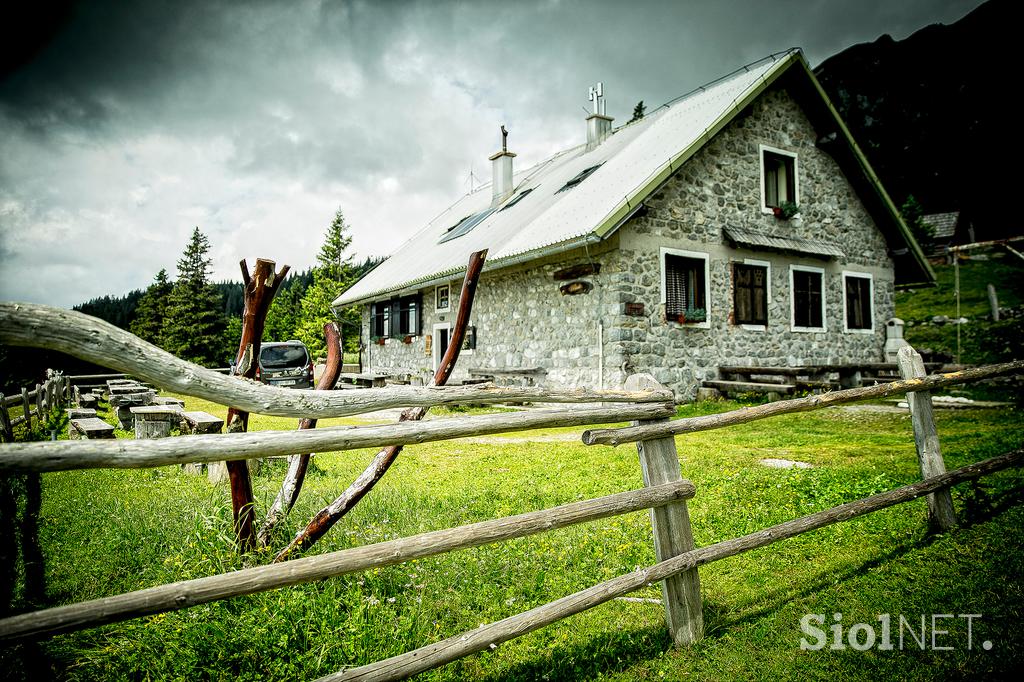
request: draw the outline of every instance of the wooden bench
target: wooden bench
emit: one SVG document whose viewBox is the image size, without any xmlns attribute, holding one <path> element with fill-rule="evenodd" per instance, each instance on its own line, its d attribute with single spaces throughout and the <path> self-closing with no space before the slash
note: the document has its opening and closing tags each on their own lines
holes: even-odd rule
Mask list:
<svg viewBox="0 0 1024 682">
<path fill-rule="evenodd" d="M 777 393 L 781 395 L 786 395 L 790 394 L 796 390 L 796 386 L 791 384 L 767 383 L 748 381 L 714 380 L 706 380 L 702 382 L 703 386 L 715 389 L 730 395 L 741 393 L 757 393 L 762 394 L 773 393 Z"/>
<path fill-rule="evenodd" d="M 346 384 L 357 387 L 364 388 L 375 388 L 384 387 L 391 375 L 383 373 L 341 373 L 337 382 L 339 385 Z"/>
<path fill-rule="evenodd" d="M 201 411 L 184 411 L 179 414 L 182 425 L 182 430 L 190 434 L 196 434 L 219 433 L 223 427 L 224 420 L 214 415 Z"/>
<path fill-rule="evenodd" d="M 152 401 L 152 404 L 157 405 L 177 406 L 183 410 L 185 404 L 184 400 L 176 398 L 160 396 L 155 396 Z"/>
<path fill-rule="evenodd" d="M 66 411 L 69 419 L 80 419 L 93 418 L 97 417 L 97 413 L 95 409 L 78 407 L 80 408 L 67 408 Z"/>
<path fill-rule="evenodd" d="M 201 411 L 184 411 L 179 414 L 181 421 L 181 429 L 183 433 L 194 434 L 203 434 L 220 433 L 223 427 L 224 420 L 214 415 Z M 226 462 L 211 462 L 207 465 L 203 463 L 188 463 L 182 465 L 182 470 L 186 473 L 197 475 L 201 474 L 205 465 L 208 471 L 208 478 L 212 484 L 228 480 Z"/>
<path fill-rule="evenodd" d="M 134 406 L 128 408 L 133 417 L 136 439 L 152 439 L 168 437 L 173 426 L 181 422 L 181 410 L 175 405 L 148 405 L 146 406 Z"/>
<path fill-rule="evenodd" d="M 80 419 L 70 419 L 69 438 L 76 439 L 80 437 L 87 439 L 107 439 L 114 438 L 114 427 L 102 420 L 96 417 L 88 417 Z"/>
<path fill-rule="evenodd" d="M 535 385 L 536 381 L 546 376 L 547 370 L 541 367 L 529 367 L 525 368 L 472 368 L 468 370 L 471 380 L 489 381 L 501 385 L 511 385 L 511 380 L 518 380 L 519 385 L 531 386 Z"/>
</svg>

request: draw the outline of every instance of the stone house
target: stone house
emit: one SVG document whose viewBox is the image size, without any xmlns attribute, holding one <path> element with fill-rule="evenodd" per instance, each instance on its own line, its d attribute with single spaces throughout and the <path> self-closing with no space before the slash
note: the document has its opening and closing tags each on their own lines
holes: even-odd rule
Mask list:
<svg viewBox="0 0 1024 682">
<path fill-rule="evenodd" d="M 337 299 L 334 306 L 362 308 L 363 369 L 427 381 L 444 352 L 469 254 L 487 247 L 488 258 L 474 304 L 470 332 L 454 380 L 473 374 L 520 377 L 540 384 L 614 388 L 630 373 L 646 370 L 683 397 L 692 396 L 701 380 L 716 378 L 719 365 L 788 366 L 882 361 L 886 320 L 893 316 L 893 288 L 930 283 L 935 278 L 921 250 L 797 49 L 767 58 L 702 87 L 633 122 L 614 129 L 595 91 L 595 112 L 587 118 L 587 142 L 522 171 L 513 168 L 515 154 L 504 148 L 492 156 L 493 182 L 459 200 Z"/>
</svg>

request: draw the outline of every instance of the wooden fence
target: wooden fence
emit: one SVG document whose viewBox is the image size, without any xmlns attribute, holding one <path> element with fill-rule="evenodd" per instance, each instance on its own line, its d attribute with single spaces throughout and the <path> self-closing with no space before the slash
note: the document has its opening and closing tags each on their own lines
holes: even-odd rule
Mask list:
<svg viewBox="0 0 1024 682">
<path fill-rule="evenodd" d="M 41 637 L 365 570 L 528 535 L 642 509 L 650 509 L 657 563 L 524 612 L 389 659 L 329 675 L 322 680 L 400 680 L 511 639 L 656 582 L 661 583 L 667 625 L 674 642 L 683 646 L 704 636 L 698 566 L 923 496 L 929 496 L 929 524 L 946 530 L 954 524 L 950 486 L 1024 463 L 1024 451 L 1016 451 L 945 473 L 931 411 L 930 390 L 1024 371 L 1024 361 L 926 377 L 918 355 L 908 348 L 901 352 L 902 380 L 886 385 L 845 390 L 702 417 L 669 421 L 675 410 L 670 394 L 647 375 L 631 376 L 624 391 L 563 391 L 536 389 L 499 389 L 491 386 L 424 388 L 393 387 L 343 392 L 294 391 L 250 384 L 184 363 L 122 331 L 76 313 L 23 305 L 16 310 L 0 303 L 0 343 L 64 347 L 79 357 L 130 373 L 157 386 L 264 413 L 315 418 L 372 411 L 381 407 L 517 400 L 571 403 L 624 403 L 611 406 L 560 408 L 384 425 L 327 428 L 314 431 L 243 433 L 181 437 L 151 441 L 70 441 L 8 444 L 0 452 L 0 472 L 35 472 L 97 467 L 133 468 L 422 442 L 543 427 L 633 421 L 630 427 L 584 431 L 584 444 L 636 442 L 645 488 L 552 508 L 270 565 L 236 571 L 28 613 L 0 620 L 0 640 Z M 848 503 L 706 547 L 694 547 L 687 503 L 697 493 L 692 483 L 682 479 L 674 436 L 783 414 L 907 393 L 923 481 Z M 59 318 L 61 325 L 38 327 L 37 313 L 51 322 Z M 87 348 L 76 347 L 69 339 L 88 340 Z M 103 342 L 120 350 L 118 354 L 103 351 Z"/>
<path fill-rule="evenodd" d="M 59 409 L 67 405 L 69 378 L 58 373 L 50 373 L 42 384 L 36 384 L 34 389 L 22 388 L 19 394 L 7 396 L 0 394 L 0 435 L 6 443 L 14 443 L 14 426 L 24 423 L 27 429 L 31 431 L 33 418 L 45 422 L 48 414 L 54 409 Z M 22 406 L 22 414 L 12 417 L 10 411 L 18 406 Z"/>
</svg>

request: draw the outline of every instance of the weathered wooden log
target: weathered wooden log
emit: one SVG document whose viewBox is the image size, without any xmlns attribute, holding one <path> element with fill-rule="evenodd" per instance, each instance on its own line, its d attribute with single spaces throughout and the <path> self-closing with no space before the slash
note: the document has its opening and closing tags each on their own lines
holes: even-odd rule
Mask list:
<svg viewBox="0 0 1024 682">
<path fill-rule="evenodd" d="M 931 394 L 928 390 L 906 394 L 911 416 L 916 450 L 923 479 L 944 473 L 946 469 L 941 453 L 939 438 L 935 422 Z M 951 495 L 948 489 L 928 495 L 929 515 L 929 524 L 932 530 L 939 532 L 946 532 L 956 527 L 956 518 Z M 898 349 L 897 358 L 900 374 L 904 380 L 920 378 L 927 376 L 921 355 L 912 347 L 908 345 Z"/>
<path fill-rule="evenodd" d="M 268 511 L 264 522 L 257 535 L 257 541 L 261 547 L 267 546 L 273 528 L 282 517 L 290 512 L 301 490 L 312 454 L 290 455 L 288 462 L 288 469 L 273 503 Z M 317 390 L 331 390 L 337 382 L 343 362 L 343 355 L 341 334 L 336 323 L 329 322 L 323 327 L 328 354 L 324 370 L 317 384 Z M 309 418 L 299 421 L 298 430 L 315 429 L 318 420 L 314 418 Z"/>
<path fill-rule="evenodd" d="M 583 389 L 559 390 L 530 387 L 497 387 L 491 386 L 427 387 L 400 386 L 345 392 L 288 389 L 245 381 L 186 362 L 104 321 L 73 311 L 26 303 L 0 303 L 0 343 L 52 349 L 98 364 L 123 369 L 161 388 L 260 414 L 300 418 L 321 418 L 345 416 L 399 407 L 468 403 L 491 403 L 512 401 L 569 403 L 590 402 L 661 402 L 671 398 L 661 394 L 636 394 L 620 391 L 595 391 Z"/>
<path fill-rule="evenodd" d="M 56 634 L 229 598 L 337 576 L 535 534 L 691 498 L 696 491 L 689 480 L 620 493 L 518 515 L 490 520 L 295 560 L 279 565 L 268 565 L 164 585 L 119 595 L 53 608 L 0 620 L 0 640 Z"/>
<path fill-rule="evenodd" d="M 703 612 L 698 571 L 694 569 L 666 579 L 661 586 L 667 626 L 674 643 L 679 646 L 692 644 L 703 637 Z M 661 561 L 694 549 L 695 545 L 686 501 L 650 510 L 656 558 Z M 653 486 L 682 480 L 678 455 L 674 438 L 663 437 L 636 442 L 644 485 Z M 628 376 L 625 387 L 633 389 L 659 387 L 658 382 L 649 373 Z M 633 422 L 637 426 L 643 422 Z"/>
<path fill-rule="evenodd" d="M 6 400 L 0 393 L 0 431 L 2 431 L 2 435 L 5 442 L 10 443 L 14 441 L 13 432 L 13 428 L 7 406 Z"/>
<path fill-rule="evenodd" d="M 589 445 L 598 444 L 615 445 L 655 437 L 710 430 L 790 413 L 809 411 L 833 405 L 869 400 L 918 391 L 928 391 L 952 385 L 968 383 L 1004 375 L 1024 373 L 1024 361 L 1011 362 L 961 370 L 953 373 L 931 375 L 924 378 L 898 381 L 867 387 L 849 389 L 740 409 L 726 413 L 687 418 L 664 423 L 612 429 L 587 430 L 582 435 L 583 442 Z"/>
<path fill-rule="evenodd" d="M 987 292 L 990 309 L 991 318 L 993 322 L 998 322 L 1000 319 L 1000 312 L 998 298 L 994 285 L 990 283 L 987 286 Z"/>
<path fill-rule="evenodd" d="M 50 471 L 91 468 L 143 468 L 195 462 L 285 456 L 298 452 L 329 452 L 398 444 L 403 445 L 540 428 L 565 427 L 613 423 L 625 420 L 663 418 L 676 413 L 672 403 L 654 404 L 646 403 L 637 405 L 548 409 L 441 419 L 413 423 L 407 422 L 380 425 L 327 427 L 322 429 L 284 432 L 278 431 L 215 435 L 198 435 L 151 441 L 120 440 L 112 443 L 58 442 L 16 443 L 5 447 L 0 462 L 0 471 Z"/>
<path fill-rule="evenodd" d="M 386 473 L 401 452 L 402 445 L 392 444 L 379 451 L 370 464 L 344 492 L 329 505 L 318 512 L 304 528 L 300 530 L 289 544 L 275 556 L 274 562 L 282 561 L 296 551 L 303 551 L 312 545 L 363 498 Z M 461 292 L 459 306 L 447 348 L 432 379 L 432 386 L 443 386 L 451 375 L 464 341 L 477 285 L 488 250 L 471 253 Z M 400 422 L 420 421 L 428 410 L 424 407 L 413 407 L 405 410 L 400 417 Z"/>
<path fill-rule="evenodd" d="M 24 386 L 21 391 L 24 421 L 26 427 L 30 432 L 32 429 L 32 411 L 28 391 Z M 36 412 L 37 416 L 41 417 L 40 413 Z"/>
<path fill-rule="evenodd" d="M 275 261 L 257 259 L 254 271 L 255 277 L 251 277 L 244 258 L 240 263 L 243 278 L 244 294 L 244 304 L 241 337 L 236 362 L 236 376 L 246 379 L 253 379 L 256 374 L 267 312 L 290 267 L 286 265 L 275 275 Z M 253 548 L 256 540 L 254 522 L 255 516 L 254 503 L 248 464 L 246 460 L 234 460 L 227 463 L 235 528 L 240 550 L 244 552 Z M 226 426 L 228 433 L 246 433 L 249 411 L 230 406 L 227 413 Z"/>
<path fill-rule="evenodd" d="M 318 682 L 351 682 L 357 680 L 379 682 L 400 680 L 477 652 L 485 650 L 611 600 L 699 566 L 905 502 L 958 483 L 1024 463 L 1024 449 L 987 460 L 914 484 L 835 507 L 774 526 L 748 535 L 696 549 L 648 567 L 626 574 L 525 612 L 388 659 L 319 678 Z"/>
</svg>

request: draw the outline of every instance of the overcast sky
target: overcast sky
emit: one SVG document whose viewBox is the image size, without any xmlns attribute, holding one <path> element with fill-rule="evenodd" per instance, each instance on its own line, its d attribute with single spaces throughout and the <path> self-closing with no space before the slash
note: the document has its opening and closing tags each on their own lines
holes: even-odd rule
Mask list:
<svg viewBox="0 0 1024 682">
<path fill-rule="evenodd" d="M 765 0 L 628 2 L 522 1 L 489 2 L 169 1 L 148 3 L 87 2 L 76 5 L 42 45 L 0 79 L 0 298 L 71 306 L 94 297 L 147 287 L 161 267 L 171 274 L 194 226 L 209 236 L 216 279 L 239 279 L 238 260 L 265 257 L 301 270 L 311 265 L 336 208 L 345 211 L 357 256 L 386 255 L 470 188 L 470 170 L 482 181 L 489 180 L 488 156 L 500 148 L 499 126 L 505 123 L 519 169 L 584 140 L 588 86 L 603 80 L 609 114 L 623 124 L 641 98 L 650 108 L 768 54 L 799 45 L 813 66 L 846 47 L 888 33 L 899 40 L 929 23 L 952 23 L 981 3 L 974 0 Z"/>
</svg>

